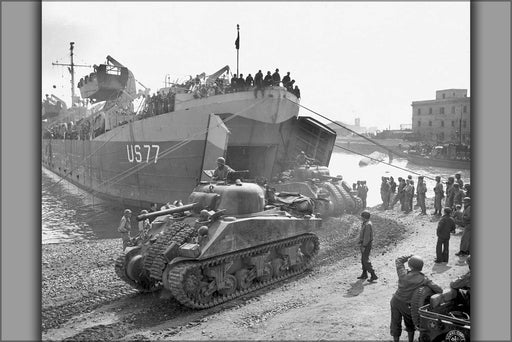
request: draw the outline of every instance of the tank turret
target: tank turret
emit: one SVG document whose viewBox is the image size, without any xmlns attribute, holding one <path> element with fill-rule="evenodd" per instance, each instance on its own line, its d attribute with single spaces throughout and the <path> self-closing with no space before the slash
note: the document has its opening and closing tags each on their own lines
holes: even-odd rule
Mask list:
<svg viewBox="0 0 512 342">
<path fill-rule="evenodd" d="M 287 211 L 278 206 L 266 206 L 265 190 L 257 184 L 238 181 L 234 184 L 199 184 L 191 194 L 187 205 L 138 216 L 138 220 L 155 217 L 150 229 L 138 238 L 136 245 L 125 250 L 124 254 L 118 257 L 115 268 L 119 277 L 136 289 L 145 293 L 165 288 L 183 305 L 198 309 L 210 307 L 283 280 L 306 270 L 317 253 L 319 245 L 315 232 L 321 225 L 321 220 L 308 212 Z"/>
</svg>

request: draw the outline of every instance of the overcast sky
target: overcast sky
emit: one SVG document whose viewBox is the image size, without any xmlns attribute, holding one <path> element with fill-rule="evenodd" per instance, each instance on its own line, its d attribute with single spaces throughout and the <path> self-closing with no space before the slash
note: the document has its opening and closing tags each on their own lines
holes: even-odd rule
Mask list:
<svg viewBox="0 0 512 342">
<path fill-rule="evenodd" d="M 361 118 L 361 125 L 397 128 L 403 123 L 411 124 L 411 101 L 435 99 L 435 90 L 454 88 L 470 89 L 470 1 L 443 2 L 190 2 L 42 2 L 42 96 L 53 93 L 70 105 L 70 78 L 66 67 L 52 66 L 52 62 L 69 63 L 69 42 L 75 42 L 74 63 L 90 65 L 104 63 L 107 55 L 111 55 L 134 73 L 136 79 L 154 92 L 163 86 L 167 73 L 173 78 L 202 73 L 211 74 L 227 64 L 235 74 L 237 66 L 235 43 L 236 25 L 240 25 L 239 73 L 254 75 L 260 68 L 265 73 L 279 68 L 282 78 L 288 70 L 302 92 L 301 104 L 332 119 L 353 124 L 356 117 Z M 75 85 L 82 76 L 93 71 L 89 68 L 76 68 Z M 301 109 L 300 115 L 316 116 Z"/>
</svg>

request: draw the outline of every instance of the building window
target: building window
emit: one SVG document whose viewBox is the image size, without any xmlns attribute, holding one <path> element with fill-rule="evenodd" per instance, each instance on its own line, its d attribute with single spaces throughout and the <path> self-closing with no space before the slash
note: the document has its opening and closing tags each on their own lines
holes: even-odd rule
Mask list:
<svg viewBox="0 0 512 342">
<path fill-rule="evenodd" d="M 421 108 L 418 108 L 417 111 L 417 115 L 421 115 Z"/>
<path fill-rule="evenodd" d="M 445 93 L 443 93 L 442 96 L 443 99 L 445 99 Z"/>
<path fill-rule="evenodd" d="M 455 127 L 455 121 L 452 120 L 451 125 L 453 127 Z"/>
<path fill-rule="evenodd" d="M 451 114 L 455 114 L 455 106 L 452 106 L 451 109 Z"/>
<path fill-rule="evenodd" d="M 431 128 L 432 124 L 432 121 L 429 121 L 429 125 Z"/>
<path fill-rule="evenodd" d="M 467 106 L 463 106 L 463 112 L 466 113 L 467 111 Z"/>
<path fill-rule="evenodd" d="M 421 121 L 418 121 L 418 127 L 422 126 L 421 125 Z"/>
<path fill-rule="evenodd" d="M 444 127 L 444 120 L 441 120 L 441 127 Z"/>
<path fill-rule="evenodd" d="M 430 106 L 429 110 L 429 114 L 432 114 L 432 108 Z"/>
<path fill-rule="evenodd" d="M 444 107 L 440 107 L 440 114 L 445 114 Z"/>
<path fill-rule="evenodd" d="M 466 128 L 466 120 L 463 120 L 462 124 L 463 128 Z"/>
</svg>

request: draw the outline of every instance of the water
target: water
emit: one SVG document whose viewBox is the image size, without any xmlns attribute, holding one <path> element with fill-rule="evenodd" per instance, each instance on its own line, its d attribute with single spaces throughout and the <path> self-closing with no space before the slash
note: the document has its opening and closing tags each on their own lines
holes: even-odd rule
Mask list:
<svg viewBox="0 0 512 342">
<path fill-rule="evenodd" d="M 118 238 L 117 228 L 123 211 L 116 204 L 101 200 L 65 181 L 43 168 L 42 177 L 42 240 L 43 244 L 95 239 Z M 380 185 L 382 176 L 393 176 L 396 182 L 399 176 L 406 178 L 410 173 L 417 184 L 417 176 L 413 172 L 424 174 L 427 187 L 427 197 L 433 197 L 434 178 L 438 175 L 445 180 L 457 171 L 461 171 L 464 183 L 470 182 L 470 170 L 458 170 L 408 165 L 406 160 L 393 160 L 392 165 L 411 170 L 412 172 L 403 171 L 382 163 L 359 167 L 359 161 L 364 157 L 357 155 L 334 151 L 329 168 L 331 175 L 341 175 L 350 185 L 358 180 L 366 180 L 369 188 L 367 202 L 369 207 L 380 204 Z"/>
<path fill-rule="evenodd" d="M 113 238 L 118 237 L 117 228 L 122 214 L 122 210 L 114 207 L 114 204 L 101 200 L 82 190 L 64 180 L 60 180 L 58 176 L 43 168 L 42 171 L 42 215 L 41 219 L 42 225 L 42 243 L 44 244 L 82 240 Z"/>
</svg>

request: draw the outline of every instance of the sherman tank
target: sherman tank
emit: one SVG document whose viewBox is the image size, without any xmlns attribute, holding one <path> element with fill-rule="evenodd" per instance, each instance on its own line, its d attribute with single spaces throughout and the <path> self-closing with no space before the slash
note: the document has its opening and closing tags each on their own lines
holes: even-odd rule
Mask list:
<svg viewBox="0 0 512 342">
<path fill-rule="evenodd" d="M 162 289 L 168 290 L 176 300 L 185 306 L 196 309 L 202 309 L 214 306 L 293 276 L 305 271 L 318 251 L 319 243 L 315 232 L 321 225 L 321 219 L 310 214 L 311 210 L 300 213 L 300 207 L 293 210 L 282 210 L 283 206 L 269 205 L 265 198 L 265 189 L 254 183 L 243 183 L 237 179 L 235 184 L 219 184 L 201 183 L 192 192 L 186 205 L 137 216 L 138 221 L 155 218 L 148 230 L 137 237 L 135 246 L 129 247 L 116 260 L 115 269 L 118 276 L 127 283 L 141 292 L 150 292 Z"/>
<path fill-rule="evenodd" d="M 315 212 L 319 213 L 323 216 L 339 216 L 345 213 L 354 214 L 358 214 L 364 209 L 361 198 L 357 197 L 357 192 L 340 176 L 332 177 L 327 166 L 311 165 L 299 165 L 292 170 L 285 171 L 281 174 L 279 180 L 270 185 L 276 192 L 283 193 L 296 193 L 301 194 L 310 198 L 315 202 Z"/>
</svg>

